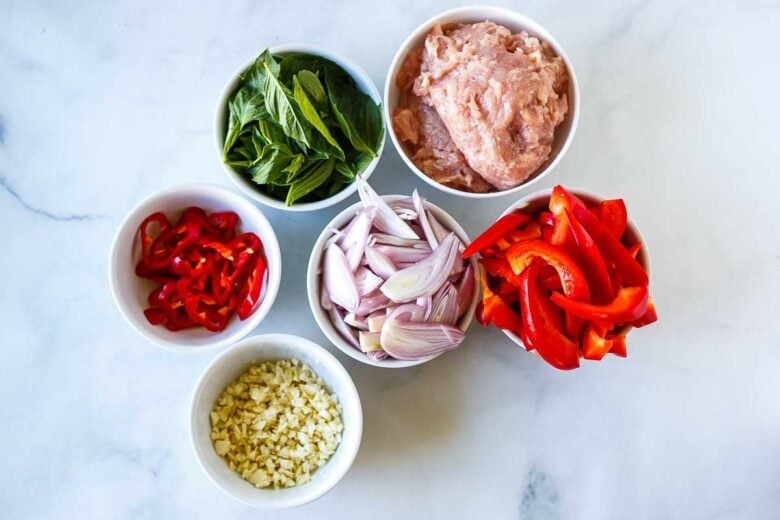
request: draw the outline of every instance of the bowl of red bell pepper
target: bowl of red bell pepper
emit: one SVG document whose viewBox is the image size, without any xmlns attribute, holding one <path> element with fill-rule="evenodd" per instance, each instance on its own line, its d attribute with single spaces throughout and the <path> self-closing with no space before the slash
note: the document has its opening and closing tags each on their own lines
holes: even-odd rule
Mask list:
<svg viewBox="0 0 780 520">
<path fill-rule="evenodd" d="M 650 263 L 647 248 L 637 226 L 631 222 L 623 199 L 607 199 L 587 191 L 557 187 L 529 195 L 513 204 L 486 230 L 467 247 L 463 254 L 466 259 L 477 254 L 482 268 L 482 300 L 477 309 L 477 319 L 484 327 L 492 324 L 503 330 L 512 341 L 537 354 L 554 367 L 564 370 L 579 368 L 580 359 L 601 360 L 607 353 L 626 358 L 626 337 L 631 330 L 655 322 L 658 317 L 649 291 Z"/>
<path fill-rule="evenodd" d="M 243 338 L 259 325 L 270 310 L 277 296 L 281 278 L 281 253 L 274 230 L 259 208 L 241 195 L 224 187 L 208 184 L 187 184 L 163 190 L 148 197 L 133 208 L 120 225 L 112 245 L 109 264 L 109 281 L 113 297 L 121 313 L 135 331 L 154 344 L 172 350 L 186 352 L 223 348 Z"/>
</svg>

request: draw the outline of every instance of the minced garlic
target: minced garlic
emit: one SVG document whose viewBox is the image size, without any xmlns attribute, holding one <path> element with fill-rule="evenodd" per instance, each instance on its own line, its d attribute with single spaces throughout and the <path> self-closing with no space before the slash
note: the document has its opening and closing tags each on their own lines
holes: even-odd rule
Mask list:
<svg viewBox="0 0 780 520">
<path fill-rule="evenodd" d="M 279 488 L 290 487 L 308 482 L 316 469 L 324 465 L 340 444 L 342 432 L 341 407 L 336 397 L 327 390 L 322 380 L 306 365 L 296 359 L 265 362 L 252 366 L 226 387 L 217 400 L 210 416 L 212 429 L 211 436 L 216 452 L 226 460 L 229 467 L 258 488 L 269 487 Z"/>
</svg>

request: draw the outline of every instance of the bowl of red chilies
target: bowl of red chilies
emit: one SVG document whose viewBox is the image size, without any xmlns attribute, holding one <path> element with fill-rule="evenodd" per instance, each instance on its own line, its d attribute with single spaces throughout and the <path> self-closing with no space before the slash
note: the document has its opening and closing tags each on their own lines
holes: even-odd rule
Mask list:
<svg viewBox="0 0 780 520">
<path fill-rule="evenodd" d="M 151 342 L 169 349 L 189 352 L 206 348 L 217 349 L 236 342 L 257 327 L 270 310 L 276 297 L 281 277 L 281 256 L 276 236 L 270 224 L 257 206 L 231 190 L 211 184 L 188 184 L 164 190 L 149 197 L 137 205 L 121 224 L 112 246 L 109 279 L 114 298 L 122 314 L 136 331 Z"/>
<path fill-rule="evenodd" d="M 537 354 L 552 366 L 564 370 L 578 368 L 581 359 L 600 360 L 607 354 L 626 357 L 626 336 L 632 328 L 645 326 L 658 320 L 649 291 L 650 258 L 638 229 L 629 219 L 624 201 L 620 199 L 606 199 L 582 190 L 568 190 L 561 186 L 528 195 L 508 208 L 501 217 L 466 248 L 464 258 L 478 257 L 483 269 L 481 281 L 482 299 L 476 311 L 477 320 L 484 326 L 492 324 L 503 330 L 514 342 Z"/>
</svg>

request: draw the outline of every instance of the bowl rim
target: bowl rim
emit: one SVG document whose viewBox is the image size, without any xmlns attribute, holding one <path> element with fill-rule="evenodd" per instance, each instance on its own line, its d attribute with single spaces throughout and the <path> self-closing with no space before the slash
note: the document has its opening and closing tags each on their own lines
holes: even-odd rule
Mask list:
<svg viewBox="0 0 780 520">
<path fill-rule="evenodd" d="M 307 504 L 321 497 L 333 489 L 342 479 L 354 463 L 362 442 L 364 416 L 359 393 L 352 377 L 338 359 L 324 347 L 304 337 L 290 334 L 270 333 L 243 338 L 215 356 L 201 372 L 190 396 L 189 407 L 188 434 L 192 450 L 199 465 L 212 483 L 224 493 L 240 503 L 260 509 L 287 509 Z M 328 481 L 315 491 L 297 500 L 290 500 L 280 505 L 263 504 L 262 501 L 248 501 L 233 493 L 210 469 L 203 461 L 202 445 L 195 435 L 196 408 L 204 387 L 212 373 L 230 358 L 244 351 L 266 348 L 269 343 L 280 343 L 294 351 L 307 351 L 328 367 L 327 371 L 342 382 L 350 396 L 350 400 L 354 403 L 354 416 L 349 426 L 357 431 L 356 442 L 349 447 L 341 470 L 331 475 Z M 344 407 L 343 392 L 337 395 L 340 404 Z M 258 489 L 259 492 L 285 491 L 272 489 Z M 343 437 L 339 447 L 346 447 Z M 320 378 L 321 373 L 314 370 Z M 336 393 L 331 387 L 331 392 Z"/>
<path fill-rule="evenodd" d="M 325 226 L 313 245 L 307 268 L 307 296 L 313 316 L 323 334 L 341 351 L 353 359 L 368 365 L 383 368 L 403 368 L 421 365 L 443 354 L 442 353 L 425 357 L 417 360 L 400 360 L 396 359 L 380 360 L 372 360 L 365 354 L 347 343 L 335 329 L 327 315 L 320 305 L 319 285 L 318 280 L 321 275 L 317 272 L 321 262 L 324 243 L 332 236 L 329 230 L 344 227 L 340 223 L 356 213 L 364 204 L 359 201 L 346 208 L 332 218 Z M 458 327 L 466 334 L 471 325 L 475 314 L 476 308 L 481 298 L 478 282 L 481 271 L 481 266 L 474 257 L 468 260 L 474 269 L 475 283 L 474 294 L 468 308 L 458 323 Z M 455 232 L 459 239 L 466 245 L 470 242 L 469 236 L 457 220 L 445 210 L 425 198 L 424 204 L 433 212 L 448 219 L 453 225 L 445 225 L 450 231 Z M 391 194 L 380 197 L 387 202 L 408 198 L 408 195 Z"/>
<path fill-rule="evenodd" d="M 273 226 L 263 213 L 260 208 L 237 192 L 221 185 L 199 182 L 190 182 L 167 187 L 149 194 L 134 205 L 122 219 L 114 234 L 109 251 L 108 274 L 109 287 L 114 304 L 124 319 L 136 333 L 157 347 L 176 352 L 191 353 L 219 350 L 245 337 L 258 327 L 273 307 L 280 288 L 282 269 L 281 249 Z M 177 343 L 162 338 L 148 328 L 137 318 L 121 293 L 119 279 L 119 252 L 120 244 L 129 235 L 135 240 L 136 231 L 129 228 L 130 224 L 143 210 L 157 201 L 180 192 L 191 192 L 218 199 L 238 213 L 244 227 L 247 214 L 252 213 L 251 220 L 259 222 L 269 232 L 261 237 L 266 258 L 268 264 L 277 266 L 274 271 L 268 270 L 265 295 L 251 316 L 231 333 L 226 335 L 223 331 L 213 334 L 213 340 L 203 345 L 187 345 L 186 342 Z M 126 273 L 134 277 L 136 273 Z"/>
<path fill-rule="evenodd" d="M 632 219 L 628 214 L 626 229 L 631 231 L 638 239 L 643 244 L 637 259 L 648 275 L 649 285 L 652 280 L 652 271 L 649 250 L 640 229 Z M 511 204 L 498 216 L 496 220 L 513 211 L 528 204 L 539 202 L 543 200 L 549 201 L 554 188 L 550 188 L 539 190 L 524 196 Z M 575 187 L 566 187 L 565 189 L 576 197 L 598 202 L 610 199 L 592 191 Z M 511 331 L 500 329 L 511 341 L 520 346 L 526 347 L 521 338 Z M 634 327 L 628 324 L 623 326 L 620 330 L 628 334 Z M 536 351 L 531 352 L 538 355 Z"/>
<path fill-rule="evenodd" d="M 443 192 L 460 197 L 474 199 L 490 199 L 514 195 L 529 188 L 550 174 L 559 164 L 570 148 L 578 127 L 581 108 L 581 97 L 575 69 L 564 48 L 546 28 L 528 16 L 507 8 L 483 5 L 471 5 L 450 9 L 433 16 L 417 27 L 402 43 L 391 62 L 385 81 L 383 100 L 386 133 L 389 135 L 395 149 L 409 168 L 426 183 Z M 408 155 L 396 136 L 392 122 L 392 116 L 389 98 L 391 89 L 399 68 L 415 40 L 427 33 L 433 25 L 446 18 L 461 17 L 473 18 L 478 14 L 486 19 L 499 15 L 514 19 L 518 25 L 528 30 L 549 44 L 563 61 L 568 71 L 571 94 L 569 102 L 569 110 L 571 114 L 571 125 L 558 152 L 546 166 L 538 170 L 528 179 L 519 185 L 509 189 L 486 193 L 478 193 L 462 191 L 439 183 L 428 176 L 417 167 Z"/>
<path fill-rule="evenodd" d="M 300 212 L 315 211 L 336 205 L 356 192 L 358 186 L 353 182 L 343 187 L 341 191 L 327 198 L 315 202 L 295 203 L 288 207 L 284 202 L 266 195 L 258 190 L 245 178 L 222 161 L 224 141 L 225 136 L 219 131 L 227 114 L 227 105 L 238 84 L 239 76 L 255 62 L 259 53 L 257 53 L 232 73 L 222 88 L 213 117 L 213 141 L 219 163 L 228 178 L 245 194 L 263 205 L 279 210 L 291 212 Z M 323 46 L 301 43 L 288 43 L 267 47 L 272 54 L 287 54 L 297 52 L 315 55 L 331 60 L 342 68 L 357 82 L 364 85 L 357 85 L 377 103 L 382 103 L 383 98 L 370 76 L 354 61 Z M 385 148 L 387 125 L 382 116 L 384 135 L 376 156 L 360 174 L 364 179 L 368 179 L 377 167 Z"/>
</svg>

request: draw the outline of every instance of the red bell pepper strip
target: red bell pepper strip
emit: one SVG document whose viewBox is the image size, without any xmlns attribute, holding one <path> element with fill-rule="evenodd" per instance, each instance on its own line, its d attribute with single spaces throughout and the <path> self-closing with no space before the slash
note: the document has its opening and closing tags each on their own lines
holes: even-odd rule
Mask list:
<svg viewBox="0 0 780 520">
<path fill-rule="evenodd" d="M 536 258 L 540 258 L 555 269 L 561 281 L 564 293 L 569 297 L 578 301 L 589 301 L 590 296 L 587 279 L 574 260 L 561 249 L 541 240 L 526 240 L 514 244 L 506 253 L 507 260 L 515 274 L 521 274 Z"/>
<path fill-rule="evenodd" d="M 507 282 L 516 288 L 520 288 L 521 280 L 520 276 L 515 274 L 505 257 L 495 256 L 497 257 L 484 257 L 478 260 L 480 264 L 482 264 L 488 274 L 493 277 L 498 278 Z"/>
<path fill-rule="evenodd" d="M 649 298 L 648 303 L 647 309 L 644 315 L 633 321 L 629 324 L 637 329 L 655 322 L 658 318 L 655 306 L 651 298 Z"/>
<path fill-rule="evenodd" d="M 555 222 L 555 217 L 552 212 L 548 211 L 543 211 L 538 214 L 537 221 L 541 226 L 550 227 L 554 226 Z"/>
<path fill-rule="evenodd" d="M 538 239 L 542 238 L 542 233 L 541 226 L 536 222 L 529 222 L 521 228 L 511 231 L 504 237 L 496 241 L 495 246 L 499 251 L 505 251 L 513 244 L 521 240 Z M 485 253 L 483 249 L 483 256 Z"/>
<path fill-rule="evenodd" d="M 492 323 L 502 330 L 507 330 L 519 336 L 521 335 L 522 325 L 522 320 L 502 299 L 491 290 L 487 282 L 486 276 L 480 276 L 480 280 L 482 288 L 482 300 L 478 306 L 476 316 L 479 323 L 484 326 L 488 326 Z"/>
<path fill-rule="evenodd" d="M 515 212 L 511 212 L 501 217 L 466 247 L 462 255 L 464 259 L 468 258 L 492 245 L 509 232 L 523 225 L 527 222 L 531 220 L 531 217 L 523 213 Z"/>
<path fill-rule="evenodd" d="M 583 358 L 591 360 L 600 360 L 614 347 L 614 339 L 609 335 L 605 329 L 591 322 L 586 325 L 582 339 L 582 346 Z"/>
<path fill-rule="evenodd" d="M 583 269 L 583 273 L 587 276 L 591 295 L 596 303 L 602 303 L 611 301 L 615 295 L 612 283 L 610 279 L 605 261 L 592 238 L 577 220 L 573 216 L 568 209 L 563 209 L 576 247 L 570 248 L 570 253 Z"/>
<path fill-rule="evenodd" d="M 611 232 L 613 236 L 619 240 L 624 234 L 627 224 L 627 210 L 623 199 L 612 199 L 610 200 L 605 200 L 601 202 L 598 217 L 607 229 Z"/>
<path fill-rule="evenodd" d="M 520 297 L 522 321 L 521 337 L 528 350 L 535 349 L 543 359 L 553 366 L 562 370 L 574 369 L 579 366 L 578 346 L 565 335 L 555 324 L 555 320 L 548 312 L 549 308 L 543 303 L 546 297 L 538 286 L 537 281 L 541 264 L 534 261 L 522 274 L 523 283 L 520 290 Z"/>
<path fill-rule="evenodd" d="M 628 248 L 628 251 L 631 256 L 636 259 L 639 251 L 640 251 L 642 245 L 641 242 L 638 242 Z"/>
<path fill-rule="evenodd" d="M 240 319 L 244 320 L 249 317 L 260 298 L 261 291 L 263 286 L 266 269 L 266 263 L 265 258 L 261 255 L 256 255 L 254 264 L 249 274 L 243 282 L 245 289 L 238 293 L 244 297 L 240 298 L 237 308 L 237 313 Z"/>
<path fill-rule="evenodd" d="M 582 201 L 565 190 L 561 185 L 554 187 L 550 202 L 550 210 L 558 217 L 564 213 L 564 209 L 569 209 L 592 237 L 602 253 L 609 268 L 616 272 L 625 283 L 632 286 L 648 285 L 648 277 L 641 265 L 633 258 L 625 247 L 586 207 Z"/>
<path fill-rule="evenodd" d="M 623 358 L 627 357 L 627 351 L 626 338 L 625 334 L 616 335 L 612 338 L 613 342 L 610 352 L 615 355 Z"/>
<path fill-rule="evenodd" d="M 596 305 L 573 299 L 557 292 L 553 293 L 551 297 L 553 303 L 563 308 L 566 312 L 586 320 L 592 321 L 610 328 L 615 324 L 625 324 L 638 319 L 644 315 L 648 307 L 648 290 L 647 286 L 621 288 L 613 301 L 605 305 Z"/>
</svg>

